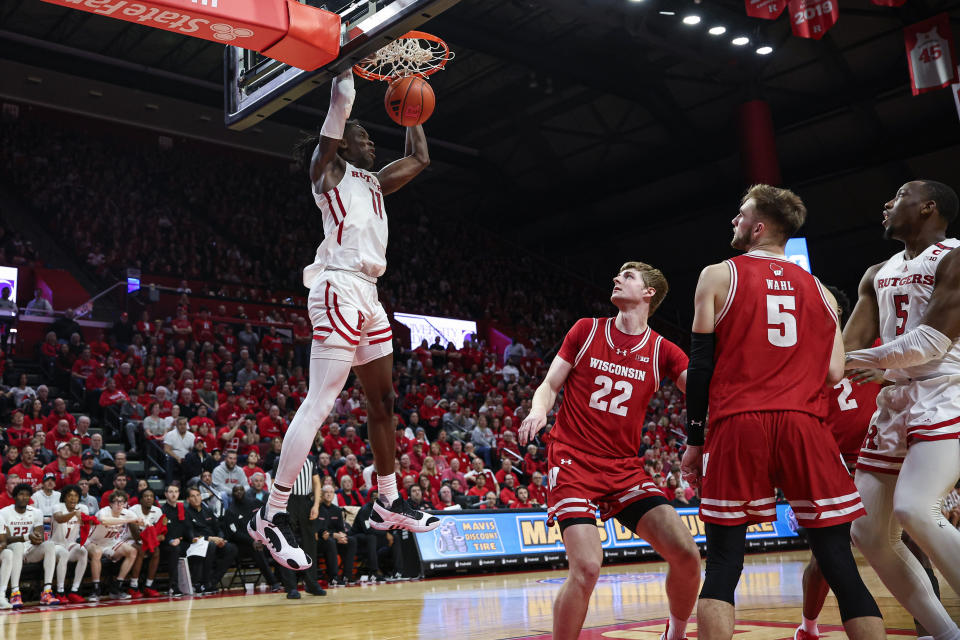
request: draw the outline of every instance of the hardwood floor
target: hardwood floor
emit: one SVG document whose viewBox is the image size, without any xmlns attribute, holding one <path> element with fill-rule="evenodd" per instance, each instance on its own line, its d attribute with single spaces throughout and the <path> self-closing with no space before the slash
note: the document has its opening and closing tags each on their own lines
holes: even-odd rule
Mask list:
<svg viewBox="0 0 960 640">
<path fill-rule="evenodd" d="M 564 570 L 507 574 L 491 574 L 329 590 L 326 597 L 303 596 L 302 600 L 287 600 L 284 594 L 234 592 L 223 596 L 67 606 L 0 613 L 0 636 L 5 640 L 171 640 L 183 638 L 200 640 L 312 638 L 336 640 L 445 639 L 498 640 L 510 638 L 549 638 L 553 599 L 564 578 Z M 668 609 L 663 589 L 664 563 L 617 564 L 606 567 L 593 595 L 582 638 L 659 639 Z M 802 573 L 808 554 L 794 551 L 748 556 L 738 592 L 738 640 L 790 640 L 800 615 Z M 870 568 L 862 564 L 862 573 L 881 606 L 891 638 L 914 637 L 912 619 L 893 599 Z M 830 596 L 821 619 L 825 639 L 846 638 L 840 628 L 836 601 Z M 960 618 L 960 597 L 941 580 L 944 604 L 953 617 Z M 687 628 L 695 638 L 695 623 Z"/>
</svg>

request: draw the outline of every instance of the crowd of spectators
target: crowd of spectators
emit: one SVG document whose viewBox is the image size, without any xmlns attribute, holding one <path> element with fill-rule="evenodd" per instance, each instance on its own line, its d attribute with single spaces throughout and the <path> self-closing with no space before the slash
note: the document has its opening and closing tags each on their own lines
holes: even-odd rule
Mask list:
<svg viewBox="0 0 960 640">
<path fill-rule="evenodd" d="M 0 162 L 18 195 L 36 211 L 48 231 L 95 274 L 124 277 L 126 268 L 138 267 L 142 273 L 209 281 L 208 292 L 231 299 L 299 303 L 301 268 L 312 261 L 323 230 L 304 175 L 277 158 L 199 148 L 192 152 L 165 150 L 138 137 L 99 135 L 46 122 L 19 121 L 0 125 Z M 379 282 L 380 297 L 391 310 L 494 321 L 526 340 L 532 337 L 554 345 L 578 317 L 605 314 L 604 283 L 589 283 L 552 265 L 547 265 L 476 223 L 445 211 L 430 210 L 428 190 L 418 194 L 416 184 L 390 198 L 391 223 L 387 273 Z M 449 264 L 470 263 L 460 277 L 450 272 Z M 216 180 L 210 180 L 211 166 L 216 166 Z M 583 294 L 598 286 L 595 296 Z"/>
<path fill-rule="evenodd" d="M 16 482 L 27 483 L 48 503 L 52 493 L 76 486 L 90 514 L 111 507 L 113 495 L 129 495 L 127 507 L 136 507 L 154 469 L 160 477 L 168 518 L 180 503 L 179 524 L 172 525 L 186 542 L 199 529 L 210 542 L 193 578 L 200 593 L 212 589 L 239 551 L 252 557 L 273 589 L 291 582 L 243 535 L 239 521 L 265 500 L 283 444 L 283 437 L 308 388 L 305 374 L 312 329 L 301 306 L 282 293 L 297 284 L 321 237 L 319 217 L 304 187 L 304 177 L 276 159 L 226 156 L 223 152 L 172 153 L 135 139 L 92 136 L 69 127 L 31 121 L 0 124 L 1 160 L 7 180 L 49 233 L 88 267 L 91 275 L 114 281 L 128 266 L 144 272 L 207 281 L 204 292 L 223 298 L 271 303 L 255 320 L 293 324 L 292 340 L 247 319 L 242 307 L 227 321 L 225 308 L 206 309 L 184 281 L 179 306 L 172 317 L 155 316 L 149 309 L 136 317 L 120 314 L 112 329 L 86 342 L 71 313 L 60 314 L 36 351 L 47 381 L 33 389 L 24 375 L 1 391 L 0 420 L 6 495 L 0 495 L 0 507 L 11 503 Z M 521 449 L 515 435 L 546 368 L 546 352 L 577 317 L 609 313 L 600 288 L 595 296 L 584 295 L 584 284 L 519 252 L 457 217 L 433 215 L 418 198 L 392 200 L 388 274 L 379 283 L 380 297 L 392 310 L 489 320 L 518 338 L 501 356 L 481 342 L 469 341 L 459 349 L 438 340 L 410 348 L 395 342 L 397 481 L 404 497 L 423 509 L 543 508 L 546 501 L 546 456 L 540 441 Z M 319 472 L 324 508 L 357 510 L 360 523 L 377 490 L 366 429 L 366 397 L 352 376 L 319 433 L 310 452 Z M 676 506 L 696 505 L 695 491 L 680 478 L 678 436 L 682 438 L 683 396 L 667 381 L 648 408 L 643 448 L 639 451 L 652 478 L 666 490 Z M 347 567 L 352 538 L 367 533 L 362 526 L 319 517 L 321 546 L 328 554 L 333 546 Z M 353 542 L 368 568 L 381 562 L 388 575 L 398 567 L 391 536 Z M 9 254 L 36 259 L 29 246 L 6 229 L 0 243 Z M 138 593 L 139 564 L 119 593 Z M 447 267 L 471 255 L 469 272 L 456 276 Z M 350 582 L 356 576 L 327 575 L 328 583 Z M 211 155 L 216 158 L 217 180 L 210 180 Z M 193 507 L 201 521 L 185 525 Z"/>
</svg>

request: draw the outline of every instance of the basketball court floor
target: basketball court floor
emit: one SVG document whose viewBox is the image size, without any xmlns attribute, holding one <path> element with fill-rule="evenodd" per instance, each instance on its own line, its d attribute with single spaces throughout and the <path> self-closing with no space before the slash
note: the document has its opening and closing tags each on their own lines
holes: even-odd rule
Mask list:
<svg viewBox="0 0 960 640">
<path fill-rule="evenodd" d="M 151 600 L 120 604 L 76 605 L 46 609 L 33 608 L 14 613 L 0 613 L 0 638 L 7 640 L 90 640 L 106 638 L 121 640 L 230 640 L 267 637 L 273 640 L 314 637 L 329 640 L 455 639 L 459 640 L 544 639 L 550 638 L 552 602 L 566 574 L 563 570 L 428 579 L 423 581 L 333 589 L 323 598 L 304 595 L 302 600 L 287 600 L 284 593 L 244 595 L 241 591 L 218 597 Z M 605 567 L 590 604 L 590 609 L 581 638 L 658 640 L 668 612 L 662 585 L 665 567 L 664 563 L 617 564 Z M 737 640 L 790 640 L 800 616 L 802 571 L 808 556 L 803 551 L 749 555 L 738 591 Z M 862 571 L 884 614 L 890 638 L 916 638 L 911 619 L 860 559 Z M 820 620 L 823 639 L 846 638 L 840 627 L 836 604 L 831 594 Z M 952 616 L 960 619 L 960 597 L 941 581 L 944 603 Z M 696 623 L 687 628 L 691 639 L 696 637 Z"/>
</svg>

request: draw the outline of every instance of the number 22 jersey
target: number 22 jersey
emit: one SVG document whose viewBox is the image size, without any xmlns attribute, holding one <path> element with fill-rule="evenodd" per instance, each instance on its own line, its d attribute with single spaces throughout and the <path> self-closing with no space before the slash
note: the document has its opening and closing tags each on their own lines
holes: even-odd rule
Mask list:
<svg viewBox="0 0 960 640">
<path fill-rule="evenodd" d="M 663 378 L 677 379 L 687 368 L 688 358 L 681 349 L 649 328 L 639 335 L 625 334 L 616 328 L 614 318 L 586 318 L 578 320 L 565 337 L 558 356 L 573 367 L 564 384 L 563 401 L 548 440 L 558 442 L 593 455 L 605 457 L 636 457 L 642 443 L 642 432 L 647 408 Z"/>
<path fill-rule="evenodd" d="M 800 411 L 824 418 L 825 406 L 821 395 L 826 382 L 837 328 L 836 314 L 828 303 L 816 278 L 782 256 L 756 251 L 724 261 L 730 271 L 730 288 L 724 305 L 715 320 L 715 367 L 710 386 L 709 401 L 709 419 L 711 423 L 738 413 L 769 411 Z"/>
</svg>

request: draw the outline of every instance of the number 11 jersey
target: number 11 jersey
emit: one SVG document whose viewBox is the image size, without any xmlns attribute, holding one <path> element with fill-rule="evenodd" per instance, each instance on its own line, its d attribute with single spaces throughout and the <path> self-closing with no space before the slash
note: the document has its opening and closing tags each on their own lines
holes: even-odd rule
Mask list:
<svg viewBox="0 0 960 640">
<path fill-rule="evenodd" d="M 837 326 L 836 314 L 824 297 L 819 281 L 805 270 L 781 256 L 755 251 L 724 261 L 730 271 L 730 288 L 724 305 L 715 320 L 715 367 L 710 386 L 709 403 L 709 419 L 711 423 L 738 413 L 772 411 L 800 411 L 824 418 L 825 408 L 821 393 L 826 382 Z"/>
<path fill-rule="evenodd" d="M 625 334 L 616 328 L 614 318 L 584 318 L 577 321 L 565 337 L 558 356 L 573 366 L 564 384 L 562 404 L 548 439 L 596 456 L 624 458 L 637 456 L 642 442 L 642 432 L 648 405 L 664 378 L 677 379 L 687 368 L 688 358 L 681 349 L 649 328 L 639 335 Z"/>
</svg>

